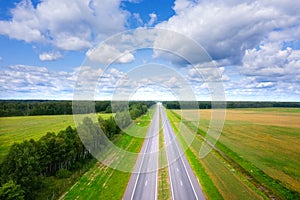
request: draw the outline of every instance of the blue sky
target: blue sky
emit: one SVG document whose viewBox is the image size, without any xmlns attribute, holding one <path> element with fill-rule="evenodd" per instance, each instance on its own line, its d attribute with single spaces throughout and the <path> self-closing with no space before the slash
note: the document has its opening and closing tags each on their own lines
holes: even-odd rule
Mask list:
<svg viewBox="0 0 300 200">
<path fill-rule="evenodd" d="M 86 63 L 88 52 L 114 35 L 129 30 L 140 28 L 160 28 L 177 32 L 194 41 L 205 49 L 211 58 L 221 78 L 227 100 L 280 101 L 300 101 L 300 2 L 289 0 L 283 2 L 278 0 L 268 1 L 237 1 L 205 0 L 201 1 L 189 0 L 76 0 L 28 0 L 8 1 L 0 0 L 0 99 L 72 99 L 74 88 L 77 82 L 77 75 L 85 71 L 96 78 L 104 75 L 100 69 L 82 68 Z M 167 66 L 182 74 L 188 82 L 199 100 L 211 100 L 210 93 L 205 82 L 201 76 L 195 77 L 194 68 L 201 68 L 199 63 L 194 66 L 182 63 L 178 63 L 174 56 L 167 56 L 150 49 L 143 49 L 130 52 L 123 48 L 122 53 L 127 52 L 127 56 L 121 61 L 112 65 L 106 71 L 105 93 L 101 94 L 102 89 L 95 95 L 97 99 L 111 99 L 114 93 L 115 87 L 126 75 L 129 71 L 144 64 L 154 63 Z M 168 77 L 168 80 L 157 82 L 156 86 L 149 82 L 145 82 L 131 96 L 141 99 L 175 99 L 171 94 L 172 88 L 179 87 L 180 82 Z M 167 46 L 171 46 L 181 50 L 184 56 L 193 54 L 191 47 L 180 40 L 167 39 L 160 42 Z M 163 82 L 166 83 L 159 92 L 158 85 Z M 162 95 L 165 90 L 169 90 L 168 95 Z M 157 92 L 146 87 L 154 87 Z"/>
</svg>

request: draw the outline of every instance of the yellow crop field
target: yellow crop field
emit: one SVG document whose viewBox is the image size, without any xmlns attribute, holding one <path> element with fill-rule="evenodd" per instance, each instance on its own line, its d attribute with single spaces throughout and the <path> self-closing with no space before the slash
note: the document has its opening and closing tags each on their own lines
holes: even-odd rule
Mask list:
<svg viewBox="0 0 300 200">
<path fill-rule="evenodd" d="M 258 168 L 274 179 L 280 181 L 287 187 L 300 192 L 300 122 L 300 109 L 272 108 L 249 108 L 245 109 L 228 109 L 226 112 L 226 119 L 221 137 L 219 138 L 219 142 L 234 152 L 242 158 L 253 163 Z M 185 112 L 186 119 L 192 122 L 200 111 L 200 117 L 199 128 L 204 131 L 207 131 L 211 117 L 211 110 L 202 110 L 198 111 L 194 110 L 173 110 L 179 114 L 183 114 L 180 112 Z"/>
</svg>

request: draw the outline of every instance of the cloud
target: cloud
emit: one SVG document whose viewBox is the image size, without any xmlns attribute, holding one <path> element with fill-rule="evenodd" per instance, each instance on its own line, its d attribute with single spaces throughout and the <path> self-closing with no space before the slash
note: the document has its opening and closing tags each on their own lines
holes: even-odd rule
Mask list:
<svg viewBox="0 0 300 200">
<path fill-rule="evenodd" d="M 47 68 L 34 66 L 14 65 L 0 71 L 1 82 L 0 93 L 0 98 L 23 98 L 56 99 L 58 98 L 61 99 L 70 97 L 73 90 L 72 86 L 74 85 L 74 73 L 56 72 L 50 72 Z"/>
<path fill-rule="evenodd" d="M 41 1 L 35 8 L 32 4 L 30 0 L 23 0 L 14 7 L 11 11 L 12 18 L 9 20 L 4 20 L 0 21 L 0 34 L 10 36 L 8 37 L 29 42 L 44 42 L 49 43 L 63 50 L 79 50 L 89 48 L 94 42 L 98 42 L 104 38 L 110 35 L 118 32 L 124 30 L 129 13 L 127 11 L 120 9 L 121 0 L 116 0 L 112 1 L 108 0 L 103 0 L 99 1 L 89 0 L 84 1 L 80 0 L 68 1 L 70 0 L 49 0 Z"/>
<path fill-rule="evenodd" d="M 177 0 L 174 2 L 174 6 L 173 8 L 176 13 L 179 14 L 194 6 L 195 4 L 195 2 L 186 0 Z"/>
<path fill-rule="evenodd" d="M 17 65 L 10 66 L 0 69 L 0 98 L 3 99 L 67 99 L 72 100 L 74 94 L 79 94 L 80 98 L 85 99 L 90 99 L 94 98 L 102 100 L 105 99 L 111 99 L 117 83 L 121 80 L 126 80 L 126 77 L 124 73 L 114 68 L 108 69 L 106 72 L 99 68 L 93 68 L 89 66 L 83 66 L 75 68 L 71 72 L 61 71 L 51 71 L 44 67 L 37 66 Z M 132 84 L 130 81 L 128 88 L 132 88 Z"/>
<path fill-rule="evenodd" d="M 276 32 L 276 30 L 287 30 L 291 27 L 299 26 L 299 14 L 287 12 L 288 8 L 284 9 L 278 7 L 275 1 L 268 3 L 264 3 L 248 1 L 243 2 L 237 1 L 200 1 L 176 0 L 174 8 L 176 14 L 168 20 L 157 25 L 157 27 L 173 30 L 183 34 L 188 37 L 192 38 L 205 48 L 214 60 L 222 60 L 227 59 L 233 64 L 240 64 L 245 51 L 254 48 L 272 33 Z M 187 46 L 186 54 L 193 53 Z M 182 41 L 170 40 L 168 42 L 177 43 Z M 289 9 L 295 4 L 289 1 L 289 3 Z"/>
<path fill-rule="evenodd" d="M 217 68 L 214 62 L 212 62 L 199 65 L 201 64 L 194 66 L 196 67 L 189 67 L 188 70 L 188 74 L 187 79 L 191 81 L 199 83 L 200 82 L 207 82 L 212 83 L 219 82 L 230 81 L 230 77 L 226 74 L 224 73 L 225 69 L 226 68 L 222 67 Z"/>
<path fill-rule="evenodd" d="M 12 20 L 8 21 L 0 21 L 0 34 L 4 35 L 8 35 L 11 39 L 12 38 L 20 40 L 23 40 L 27 42 L 34 42 L 32 41 L 39 42 L 44 41 L 44 38 L 38 26 L 39 26 L 39 20 L 37 15 L 36 17 L 35 11 L 31 3 L 31 1 L 21 1 L 17 6 L 16 8 L 11 11 L 12 16 L 13 16 Z"/>
<path fill-rule="evenodd" d="M 209 100 L 211 93 L 208 89 L 207 83 L 202 80 L 197 79 L 198 76 L 194 74 L 195 70 L 188 70 L 189 73 L 187 77 L 182 77 L 173 70 L 163 73 L 168 69 L 165 69 L 161 72 L 156 71 L 156 76 L 152 76 L 153 71 L 149 68 L 149 73 L 141 73 L 127 74 L 115 68 L 110 68 L 105 71 L 87 66 L 79 67 L 70 72 L 60 71 L 51 71 L 44 67 L 19 65 L 15 65 L 0 69 L 0 98 L 7 99 L 73 99 L 73 93 L 75 85 L 83 100 L 88 97 L 102 100 L 106 99 L 110 100 L 113 96 L 116 99 L 121 99 L 128 95 L 133 99 L 150 99 L 154 98 L 159 99 L 164 97 L 169 100 L 174 100 L 174 98 L 181 98 L 190 99 L 192 94 L 188 91 L 191 86 L 195 95 L 201 100 Z M 297 71 L 294 76 L 289 76 L 295 84 L 292 84 L 284 79 L 276 81 L 272 80 L 266 80 L 262 81 L 255 76 L 250 76 L 246 77 L 241 75 L 237 79 L 235 74 L 229 73 L 227 68 L 220 68 L 222 78 L 228 75 L 231 79 L 224 82 L 227 100 L 271 100 L 294 101 L 299 99 L 300 93 L 299 73 Z M 300 66 L 296 61 L 288 65 Z M 233 73 L 238 73 L 234 69 Z"/>
<path fill-rule="evenodd" d="M 122 1 L 127 1 L 131 3 L 139 3 L 143 1 L 144 0 L 124 0 Z"/>
<path fill-rule="evenodd" d="M 154 12 L 149 14 L 150 18 L 150 19 L 147 25 L 150 26 L 152 26 L 157 19 L 157 16 Z"/>
<path fill-rule="evenodd" d="M 239 80 L 234 80 L 229 82 L 225 82 L 225 88 L 227 100 L 237 100 L 248 101 L 246 100 L 255 101 L 298 101 L 299 97 L 299 89 L 300 89 L 299 85 L 293 85 L 288 83 L 280 82 L 258 82 L 252 77 L 244 77 Z"/>
<path fill-rule="evenodd" d="M 78 37 L 77 36 L 73 36 L 68 34 L 61 34 L 60 36 L 56 38 L 56 41 L 54 41 L 54 45 L 59 48 L 65 50 L 73 50 L 73 51 L 77 50 L 90 48 L 92 46 L 91 42 L 87 39 Z"/>
<path fill-rule="evenodd" d="M 253 82 L 259 87 L 263 88 L 272 86 L 277 92 L 295 94 L 300 90 L 300 50 L 294 50 L 289 47 L 284 48 L 280 43 L 267 43 L 262 45 L 257 49 L 247 50 L 243 58 L 243 65 L 239 69 L 240 73 L 248 77 L 251 77 Z"/>
<path fill-rule="evenodd" d="M 225 1 L 218 0 L 210 1 L 206 0 L 202 1 L 176 0 L 173 8 L 176 14 L 167 21 L 160 23 L 155 27 L 176 31 L 192 39 L 202 46 L 206 50 L 221 73 L 221 78 L 226 90 L 227 98 L 237 100 L 295 100 L 299 99 L 300 83 L 300 76 L 299 71 L 300 61 L 300 13 L 297 11 L 300 7 L 300 2 L 295 2 L 290 0 L 283 2 L 278 0 L 264 1 L 239 1 L 235 0 Z M 183 57 L 194 58 L 197 69 L 210 80 L 215 80 L 215 74 L 208 74 L 209 70 L 196 63 L 202 60 L 196 55 L 192 56 L 196 52 L 190 43 L 183 42 L 182 38 L 178 37 L 172 37 L 169 36 L 158 38 L 157 42 L 163 46 L 167 46 L 175 52 L 179 52 Z M 189 66 L 189 63 L 185 63 L 177 57 L 169 55 L 163 52 L 155 51 L 154 56 L 163 58 L 171 61 L 179 66 Z M 191 68 L 188 79 L 192 82 L 199 83 L 204 80 L 192 76 L 194 72 Z M 197 90 L 201 91 L 206 83 L 201 84 L 194 84 Z M 240 74 L 230 74 L 227 68 L 236 70 Z"/>
<path fill-rule="evenodd" d="M 43 52 L 43 53 L 39 55 L 39 59 L 42 61 L 51 61 L 56 60 L 62 57 L 61 53 L 59 52 Z"/>
<path fill-rule="evenodd" d="M 245 54 L 243 57 L 243 66 L 239 68 L 241 73 L 248 76 L 263 77 L 268 77 L 275 81 L 282 78 L 282 77 L 286 77 L 291 78 L 291 76 L 295 76 L 300 75 L 300 71 L 299 67 L 300 61 L 300 50 L 294 50 L 289 47 L 284 48 L 280 43 L 267 43 L 261 45 L 257 48 L 246 50 Z"/>
<path fill-rule="evenodd" d="M 121 52 L 117 47 L 110 45 L 104 44 L 102 44 L 97 47 L 89 50 L 86 54 L 88 58 L 92 61 L 98 62 L 102 64 L 106 64 L 119 63 L 129 63 L 133 61 L 134 61 L 134 55 L 128 51 Z"/>
<path fill-rule="evenodd" d="M 139 13 L 133 13 L 133 16 L 137 22 L 138 26 L 143 26 L 144 23 L 142 19 L 141 18 Z"/>
</svg>

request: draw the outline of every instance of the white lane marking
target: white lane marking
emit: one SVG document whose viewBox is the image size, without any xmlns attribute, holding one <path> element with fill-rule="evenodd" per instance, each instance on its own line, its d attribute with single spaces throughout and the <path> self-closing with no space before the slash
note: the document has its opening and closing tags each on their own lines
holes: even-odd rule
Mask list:
<svg viewBox="0 0 300 200">
<path fill-rule="evenodd" d="M 179 172 L 178 166 L 177 168 L 177 172 Z"/>
<path fill-rule="evenodd" d="M 145 186 L 147 186 L 147 179 L 145 182 Z"/>
<path fill-rule="evenodd" d="M 180 180 L 180 183 L 182 187 L 183 185 L 182 180 Z"/>
</svg>

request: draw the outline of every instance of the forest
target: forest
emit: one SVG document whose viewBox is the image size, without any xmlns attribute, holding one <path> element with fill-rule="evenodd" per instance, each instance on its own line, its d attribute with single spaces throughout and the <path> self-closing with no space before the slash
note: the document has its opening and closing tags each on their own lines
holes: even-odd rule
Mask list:
<svg viewBox="0 0 300 200">
<path fill-rule="evenodd" d="M 23 116 L 46 115 L 56 115 L 71 114 L 73 113 L 72 108 L 72 101 L 65 101 L 43 100 L 0 100 L 0 117 L 9 116 Z M 94 110 L 86 111 L 89 112 L 94 112 L 111 113 L 111 101 L 95 101 L 95 106 Z M 129 102 L 129 108 L 136 109 L 133 106 L 137 104 L 141 104 L 146 105 L 148 108 L 156 102 L 150 101 L 141 102 L 135 101 L 131 101 L 133 102 Z M 88 102 L 86 101 L 81 103 Z M 126 103 L 128 102 L 123 102 Z"/>
<path fill-rule="evenodd" d="M 300 106 L 300 102 L 268 102 L 242 101 L 227 101 L 226 104 L 226 108 L 255 108 L 276 107 L 290 107 L 299 108 Z M 211 109 L 212 105 L 210 101 L 189 102 L 185 101 L 181 102 L 175 101 L 166 101 L 162 104 L 168 109 L 187 109 L 192 108 L 194 109 L 198 107 L 200 109 Z M 215 102 L 216 106 L 219 103 L 223 104 L 223 102 Z M 196 105 L 198 102 L 198 106 Z"/>
</svg>

